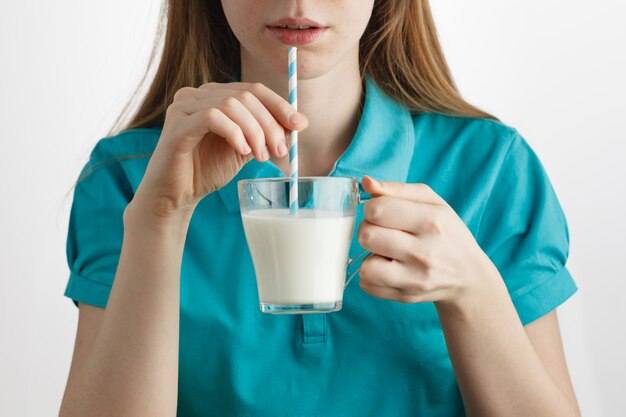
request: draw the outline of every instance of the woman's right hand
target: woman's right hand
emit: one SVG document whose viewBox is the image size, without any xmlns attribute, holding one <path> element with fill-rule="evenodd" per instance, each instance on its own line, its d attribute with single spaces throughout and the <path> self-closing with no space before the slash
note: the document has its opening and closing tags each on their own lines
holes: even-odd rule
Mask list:
<svg viewBox="0 0 626 417">
<path fill-rule="evenodd" d="M 270 158 L 270 154 L 280 158 L 289 154 L 286 139 L 288 130 L 304 130 L 308 124 L 306 117 L 294 109 L 287 101 L 267 87 L 259 83 L 207 83 L 198 88 L 184 87 L 177 91 L 172 102 L 168 107 L 160 138 L 134 198 L 148 204 L 158 217 L 168 217 L 183 213 L 191 213 L 201 199 L 227 184 L 253 156 L 262 163 Z"/>
</svg>

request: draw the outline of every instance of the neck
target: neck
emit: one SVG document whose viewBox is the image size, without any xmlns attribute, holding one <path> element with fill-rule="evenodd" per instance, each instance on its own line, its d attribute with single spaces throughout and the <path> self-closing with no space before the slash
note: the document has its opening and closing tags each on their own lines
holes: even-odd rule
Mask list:
<svg viewBox="0 0 626 417">
<path fill-rule="evenodd" d="M 363 88 L 358 63 L 358 49 L 348 55 L 331 70 L 318 77 L 298 80 L 298 110 L 307 116 L 310 126 L 298 134 L 299 162 L 299 172 L 301 176 L 316 175 L 326 175 L 350 143 L 358 126 Z M 252 63 L 246 54 L 242 54 L 241 82 L 261 82 L 286 99 L 288 95 L 287 74 L 279 73 Z M 288 168 L 288 158 L 277 159 L 273 157 L 272 161 L 287 174 Z"/>
</svg>

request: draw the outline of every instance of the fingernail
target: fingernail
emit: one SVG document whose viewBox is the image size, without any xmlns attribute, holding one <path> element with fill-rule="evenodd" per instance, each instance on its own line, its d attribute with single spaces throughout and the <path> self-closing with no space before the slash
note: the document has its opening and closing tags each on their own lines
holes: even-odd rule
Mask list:
<svg viewBox="0 0 626 417">
<path fill-rule="evenodd" d="M 242 151 L 244 155 L 246 155 L 253 151 L 252 150 L 247 144 L 244 144 L 242 147 Z"/>
<path fill-rule="evenodd" d="M 296 112 L 296 113 L 291 114 L 291 115 L 289 118 L 290 123 L 295 124 L 300 124 L 304 122 L 304 118 L 301 114 Z"/>
<path fill-rule="evenodd" d="M 287 152 L 287 148 L 285 144 L 281 142 L 278 145 L 278 151 L 280 155 L 285 155 Z"/>
<path fill-rule="evenodd" d="M 265 148 L 261 150 L 261 156 L 263 161 L 269 159 L 269 153 L 267 148 Z"/>
<path fill-rule="evenodd" d="M 383 188 L 383 184 L 379 181 L 371 177 L 369 177 L 374 185 L 379 188 Z"/>
</svg>

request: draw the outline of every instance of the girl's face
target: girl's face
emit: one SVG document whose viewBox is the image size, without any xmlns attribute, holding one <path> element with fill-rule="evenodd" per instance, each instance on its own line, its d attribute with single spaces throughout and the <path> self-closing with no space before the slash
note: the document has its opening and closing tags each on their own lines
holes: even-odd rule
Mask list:
<svg viewBox="0 0 626 417">
<path fill-rule="evenodd" d="M 225 15 L 233 32 L 241 44 L 242 62 L 251 64 L 260 70 L 271 71 L 282 74 L 287 72 L 287 48 L 290 43 L 298 47 L 298 78 L 303 79 L 316 78 L 328 72 L 340 63 L 358 66 L 358 49 L 359 41 L 369 21 L 372 11 L 374 0 L 221 0 Z M 319 29 L 290 30 L 282 28 L 286 24 L 293 25 L 294 23 L 300 27 L 313 26 Z M 288 19 L 309 19 L 307 21 Z"/>
</svg>

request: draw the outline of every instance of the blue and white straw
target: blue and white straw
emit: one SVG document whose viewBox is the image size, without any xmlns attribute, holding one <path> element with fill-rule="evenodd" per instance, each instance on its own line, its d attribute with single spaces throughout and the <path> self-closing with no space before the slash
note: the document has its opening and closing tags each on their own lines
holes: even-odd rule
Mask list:
<svg viewBox="0 0 626 417">
<path fill-rule="evenodd" d="M 289 148 L 289 159 L 290 163 L 289 182 L 289 204 L 290 214 L 296 214 L 298 210 L 298 131 L 292 130 L 289 134 L 290 143 Z M 297 111 L 297 47 L 289 47 L 288 52 L 288 66 L 289 88 L 289 102 Z"/>
</svg>

